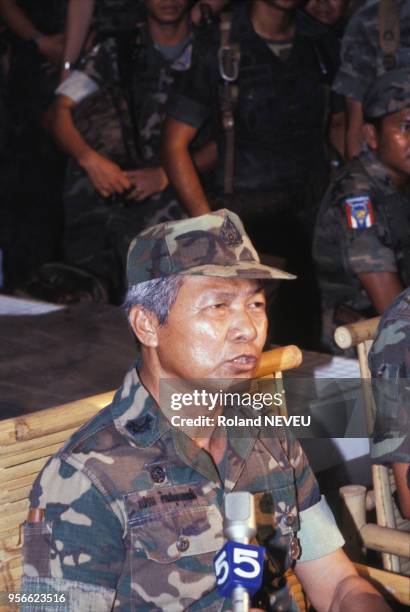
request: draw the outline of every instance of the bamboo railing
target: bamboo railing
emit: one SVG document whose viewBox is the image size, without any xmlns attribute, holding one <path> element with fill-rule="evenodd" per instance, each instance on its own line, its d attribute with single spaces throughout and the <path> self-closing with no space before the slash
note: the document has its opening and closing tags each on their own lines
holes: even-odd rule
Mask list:
<svg viewBox="0 0 410 612">
<path fill-rule="evenodd" d="M 341 493 L 351 515 L 365 547 L 376 550 L 382 553 L 383 565 L 386 570 L 408 574 L 410 570 L 410 548 L 409 544 L 410 532 L 410 522 L 402 518 L 392 496 L 395 490 L 395 482 L 393 473 L 391 469 L 382 465 L 372 465 L 373 492 L 376 511 L 377 525 L 365 525 L 361 515 L 365 512 L 365 494 L 357 495 L 358 486 L 342 487 Z M 373 430 L 375 411 L 374 400 L 370 383 L 371 375 L 368 365 L 368 354 L 378 329 L 380 317 L 370 319 L 337 328 L 334 336 L 336 344 L 342 349 L 357 348 L 362 384 L 364 403 L 369 435 Z M 361 507 L 360 512 L 357 508 L 358 503 Z"/>
</svg>

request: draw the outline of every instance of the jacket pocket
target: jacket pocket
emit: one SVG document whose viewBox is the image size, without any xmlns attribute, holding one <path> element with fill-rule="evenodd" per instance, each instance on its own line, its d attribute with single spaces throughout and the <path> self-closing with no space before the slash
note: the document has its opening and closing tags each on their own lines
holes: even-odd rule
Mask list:
<svg viewBox="0 0 410 612">
<path fill-rule="evenodd" d="M 215 583 L 212 563 L 215 552 L 223 546 L 222 516 L 217 506 L 211 503 L 212 496 L 203 495 L 194 487 L 178 485 L 145 492 L 143 499 L 139 491 L 128 495 L 125 501 L 128 514 L 131 551 L 131 572 L 133 609 L 137 610 L 143 603 L 151 605 L 155 609 L 184 609 L 214 589 Z M 149 500 L 150 507 L 141 509 L 142 499 Z"/>
</svg>

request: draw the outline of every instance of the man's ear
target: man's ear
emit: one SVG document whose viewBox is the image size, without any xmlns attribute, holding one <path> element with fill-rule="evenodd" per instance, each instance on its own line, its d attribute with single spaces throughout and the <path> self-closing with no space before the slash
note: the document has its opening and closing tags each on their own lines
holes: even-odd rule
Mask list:
<svg viewBox="0 0 410 612">
<path fill-rule="evenodd" d="M 147 347 L 156 348 L 158 344 L 158 336 L 157 332 L 159 324 L 158 320 L 155 314 L 145 309 L 139 305 L 132 307 L 129 314 L 129 321 L 132 329 L 141 344 Z"/>
<path fill-rule="evenodd" d="M 378 148 L 379 144 L 379 139 L 377 131 L 375 126 L 369 123 L 364 123 L 362 128 L 363 132 L 363 136 L 370 149 L 374 151 Z"/>
</svg>

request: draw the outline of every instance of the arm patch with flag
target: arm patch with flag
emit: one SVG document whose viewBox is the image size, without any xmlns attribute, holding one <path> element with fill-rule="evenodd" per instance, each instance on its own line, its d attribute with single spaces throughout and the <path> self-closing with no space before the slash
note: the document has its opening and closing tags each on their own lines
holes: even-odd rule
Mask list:
<svg viewBox="0 0 410 612">
<path fill-rule="evenodd" d="M 374 225 L 374 215 L 373 206 L 369 196 L 366 195 L 357 197 L 347 198 L 344 203 L 349 228 L 354 229 L 361 230 L 369 228 Z"/>
</svg>

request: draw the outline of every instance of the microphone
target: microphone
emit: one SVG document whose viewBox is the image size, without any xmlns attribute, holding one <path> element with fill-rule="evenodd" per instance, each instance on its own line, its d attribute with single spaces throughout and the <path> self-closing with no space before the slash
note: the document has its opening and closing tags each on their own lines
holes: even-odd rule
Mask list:
<svg viewBox="0 0 410 612">
<path fill-rule="evenodd" d="M 249 545 L 249 540 L 256 535 L 256 521 L 253 495 L 247 492 L 234 492 L 226 495 L 224 502 L 224 532 L 227 542 L 214 558 L 214 567 L 218 592 L 222 596 L 231 598 L 233 612 L 248 612 L 250 607 L 250 597 L 260 589 L 262 583 L 265 549 L 259 546 Z"/>
</svg>

